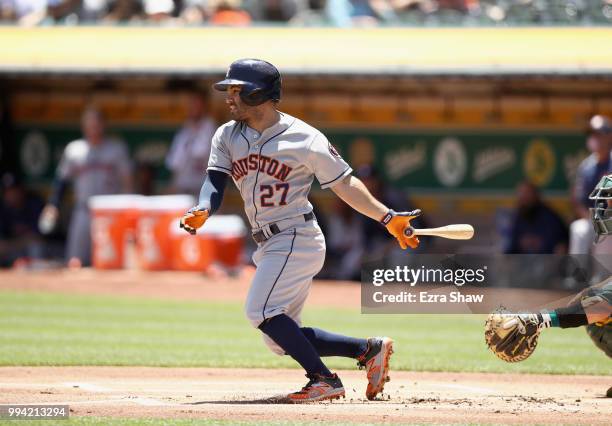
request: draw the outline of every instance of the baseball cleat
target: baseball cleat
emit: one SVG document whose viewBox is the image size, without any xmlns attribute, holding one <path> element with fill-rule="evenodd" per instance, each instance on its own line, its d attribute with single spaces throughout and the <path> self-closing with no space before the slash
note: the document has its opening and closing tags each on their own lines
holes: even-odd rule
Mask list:
<svg viewBox="0 0 612 426">
<path fill-rule="evenodd" d="M 378 394 L 382 392 L 386 382 L 390 381 L 389 372 L 389 363 L 390 357 L 393 352 L 393 340 L 388 337 L 375 337 L 368 339 L 368 349 L 365 354 L 358 358 L 358 365 L 360 369 L 365 368 L 367 373 L 368 383 L 366 391 L 366 396 L 368 400 L 373 400 Z"/>
<path fill-rule="evenodd" d="M 290 402 L 297 403 L 317 402 L 318 401 L 339 399 L 341 397 L 345 397 L 345 391 L 341 381 L 336 374 L 330 377 L 314 374 L 316 375 L 306 375 L 310 380 L 300 391 L 289 394 L 287 397 Z"/>
</svg>

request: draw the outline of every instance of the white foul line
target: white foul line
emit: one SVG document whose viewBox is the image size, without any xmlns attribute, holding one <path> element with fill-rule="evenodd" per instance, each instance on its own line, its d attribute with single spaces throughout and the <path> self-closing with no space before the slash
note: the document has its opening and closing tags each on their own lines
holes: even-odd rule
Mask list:
<svg viewBox="0 0 612 426">
<path fill-rule="evenodd" d="M 128 398 L 124 400 L 127 401 L 133 402 L 139 405 L 148 406 L 161 406 L 178 405 L 174 403 L 168 403 L 154 399 L 150 398 L 141 397 L 138 397 L 134 398 Z"/>
</svg>

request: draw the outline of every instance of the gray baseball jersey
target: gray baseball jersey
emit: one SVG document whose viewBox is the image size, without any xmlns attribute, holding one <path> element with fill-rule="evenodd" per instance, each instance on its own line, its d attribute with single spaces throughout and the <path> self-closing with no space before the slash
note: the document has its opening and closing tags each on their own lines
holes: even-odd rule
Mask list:
<svg viewBox="0 0 612 426">
<path fill-rule="evenodd" d="M 65 148 L 57 170 L 57 174 L 59 178 L 73 181 L 75 196 L 75 208 L 72 214 L 67 240 L 67 246 L 66 255 L 67 259 L 75 257 L 80 259 L 86 265 L 90 263 L 91 251 L 90 217 L 87 202 L 90 196 L 99 195 L 114 194 L 124 192 L 123 181 L 131 173 L 131 169 L 128 151 L 124 145 L 116 141 L 106 140 L 98 146 L 91 146 L 87 141 L 81 139 L 70 142 Z"/>
<path fill-rule="evenodd" d="M 221 171 L 231 175 L 244 200 L 246 213 L 253 228 L 257 229 L 272 223 L 277 223 L 282 231 L 260 244 L 252 257 L 257 269 L 247 297 L 245 312 L 252 325 L 257 328 L 264 320 L 280 314 L 286 314 L 300 324 L 302 308 L 307 297 L 313 277 L 319 272 L 323 264 L 326 250 L 324 237 L 316 220 L 305 221 L 303 215 L 312 211 L 312 206 L 307 198 L 315 176 L 323 188 L 329 188 L 353 171 L 321 132 L 298 119 L 281 112 L 280 121 L 260 134 L 243 123 L 232 121 L 220 127 L 214 135 L 208 169 Z M 274 353 L 283 354 L 283 350 L 263 333 L 264 341 Z"/>
<path fill-rule="evenodd" d="M 57 172 L 59 178 L 70 180 L 74 183 L 75 196 L 77 205 L 86 204 L 90 196 L 97 195 L 115 194 L 123 192 L 123 180 L 132 173 L 128 152 L 124 144 L 113 140 L 106 140 L 95 146 L 89 144 L 86 140 L 80 139 L 70 142 L 65 148 Z"/>
<path fill-rule="evenodd" d="M 166 167 L 173 172 L 172 183 L 176 190 L 193 195 L 199 194 L 199 190 L 202 182 L 202 177 L 208 161 L 211 147 L 211 140 L 215 131 L 216 125 L 212 119 L 206 117 L 196 123 L 188 123 L 183 126 L 175 136 L 168 154 L 166 158 Z"/>
<path fill-rule="evenodd" d="M 353 171 L 320 131 L 300 120 L 287 114 L 281 113 L 280 121 L 260 134 L 241 122 L 231 121 L 221 126 L 214 135 L 208 169 L 221 171 L 231 175 L 244 200 L 245 210 L 252 227 L 259 228 L 270 223 L 304 214 L 313 210 L 307 197 L 315 176 L 323 188 L 331 187 Z"/>
</svg>

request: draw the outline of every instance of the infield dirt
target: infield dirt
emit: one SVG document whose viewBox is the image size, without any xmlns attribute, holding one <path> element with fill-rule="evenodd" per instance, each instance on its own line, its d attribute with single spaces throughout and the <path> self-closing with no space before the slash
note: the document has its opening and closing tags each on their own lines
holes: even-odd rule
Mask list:
<svg viewBox="0 0 612 426">
<path fill-rule="evenodd" d="M 0 367 L 0 403 L 40 403 L 69 404 L 72 416 L 107 416 L 125 418 L 206 418 L 226 420 L 276 421 L 369 422 L 435 423 L 552 424 L 587 424 L 608 425 L 612 408 L 612 399 L 601 398 L 602 392 L 611 382 L 604 377 L 538 375 L 393 372 L 382 399 L 377 401 L 367 401 L 364 396 L 366 380 L 363 371 L 340 371 L 347 393 L 346 398 L 335 402 L 302 405 L 270 404 L 268 399 L 295 390 L 306 381 L 299 370 L 224 369 L 116 367 Z"/>
</svg>

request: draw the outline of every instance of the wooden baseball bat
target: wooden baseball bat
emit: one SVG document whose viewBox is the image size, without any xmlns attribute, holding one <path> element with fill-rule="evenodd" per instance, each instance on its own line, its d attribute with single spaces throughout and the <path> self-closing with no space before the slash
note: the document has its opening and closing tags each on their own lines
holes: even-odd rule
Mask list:
<svg viewBox="0 0 612 426">
<path fill-rule="evenodd" d="M 468 224 L 453 224 L 436 228 L 430 228 L 418 229 L 410 227 L 405 230 L 405 234 L 408 236 L 414 235 L 421 236 L 435 236 L 450 239 L 463 240 L 467 240 L 472 238 L 474 234 L 474 228 Z"/>
</svg>

